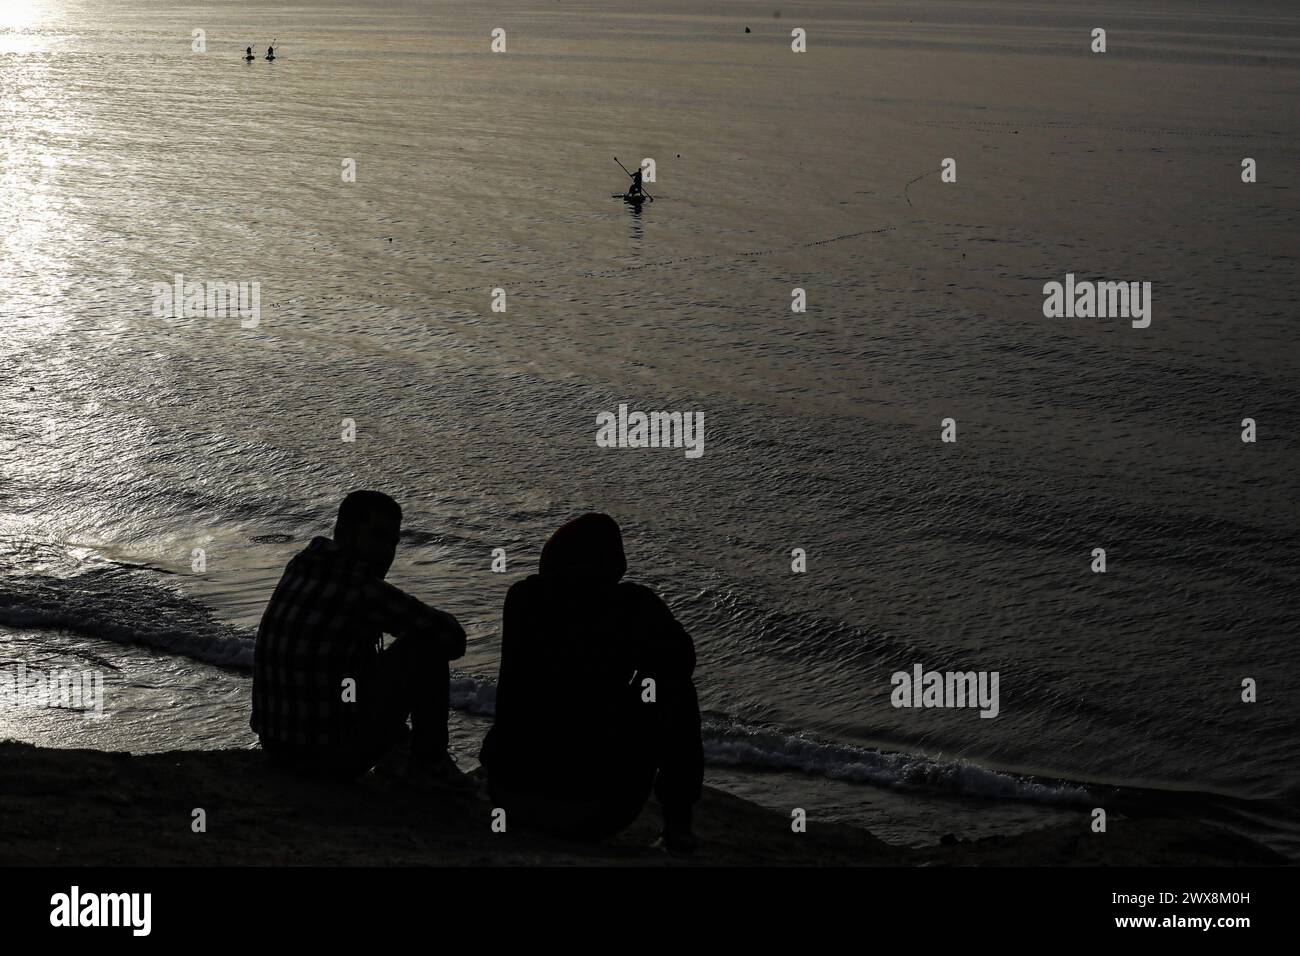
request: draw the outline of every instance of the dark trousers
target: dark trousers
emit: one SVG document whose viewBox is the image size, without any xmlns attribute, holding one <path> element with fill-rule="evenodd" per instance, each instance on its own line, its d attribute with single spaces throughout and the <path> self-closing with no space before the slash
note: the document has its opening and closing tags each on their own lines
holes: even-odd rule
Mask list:
<svg viewBox="0 0 1300 956">
<path fill-rule="evenodd" d="M 703 758 L 698 697 L 690 678 L 680 682 L 660 681 L 657 705 L 644 704 L 632 712 L 614 752 L 584 754 L 585 768 L 564 768 L 552 764 L 543 781 L 514 771 L 507 756 L 504 766 L 488 766 L 488 790 L 494 802 L 507 811 L 507 826 L 513 823 L 586 839 L 601 839 L 619 833 L 638 818 L 652 792 L 660 799 L 666 825 L 690 828 L 693 807 L 700 797 L 703 779 Z"/>
<path fill-rule="evenodd" d="M 411 753 L 415 758 L 435 761 L 447 754 L 450 668 L 428 639 L 400 638 L 378 654 L 376 669 L 369 679 L 359 682 L 356 705 L 360 714 L 349 740 L 339 747 L 299 747 L 262 741 L 263 749 L 282 767 L 313 776 L 340 779 L 354 778 L 369 771 L 384 755 L 408 737 L 407 722 L 409 717 Z"/>
</svg>

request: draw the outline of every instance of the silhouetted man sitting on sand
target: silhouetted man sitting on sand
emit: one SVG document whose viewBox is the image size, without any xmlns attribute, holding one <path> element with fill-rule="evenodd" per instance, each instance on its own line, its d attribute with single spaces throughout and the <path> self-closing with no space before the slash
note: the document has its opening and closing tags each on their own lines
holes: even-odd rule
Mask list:
<svg viewBox="0 0 1300 956">
<path fill-rule="evenodd" d="M 543 549 L 537 573 L 511 587 L 505 601 L 495 722 L 486 737 L 481 756 L 493 802 L 506 810 L 507 825 L 529 825 L 594 840 L 615 834 L 636 820 L 653 790 L 662 805 L 664 820 L 663 843 L 670 851 L 693 851 L 692 810 L 702 791 L 703 764 L 698 703 L 692 678 L 695 662 L 693 642 L 661 599 L 645 586 L 620 581 L 627 568 L 619 526 L 605 514 L 588 514 L 560 527 Z"/>
<path fill-rule="evenodd" d="M 467 634 L 453 616 L 426 605 L 384 581 L 395 555 L 402 514 L 394 499 L 374 491 L 354 491 L 340 505 L 333 540 L 319 536 L 290 561 L 264 613 L 255 644 L 252 725 L 269 755 L 288 767 L 316 775 L 347 779 L 364 773 L 407 734 L 406 720 L 411 719 L 409 772 L 432 782 L 467 790 L 473 787 L 448 754 L 449 661 L 464 655 Z M 396 635 L 396 642 L 382 650 L 382 634 Z"/>
</svg>

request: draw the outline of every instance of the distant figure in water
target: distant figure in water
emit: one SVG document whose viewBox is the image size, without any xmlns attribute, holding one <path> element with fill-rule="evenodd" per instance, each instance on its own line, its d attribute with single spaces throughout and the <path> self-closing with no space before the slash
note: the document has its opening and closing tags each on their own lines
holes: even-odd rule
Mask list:
<svg viewBox="0 0 1300 956">
<path fill-rule="evenodd" d="M 642 184 L 643 174 L 642 170 L 639 166 L 632 175 L 632 183 L 627 194 L 630 197 L 639 197 L 644 196 Z"/>
<path fill-rule="evenodd" d="M 429 783 L 468 791 L 474 787 L 448 753 L 449 661 L 464 655 L 466 632 L 452 615 L 428 606 L 384 581 L 395 555 L 403 512 L 391 497 L 375 491 L 355 491 L 346 496 L 339 509 L 333 539 L 318 537 L 291 559 L 261 619 L 254 652 L 251 725 L 270 757 L 288 768 L 316 776 L 343 779 L 361 776 L 407 736 L 406 719 L 410 718 L 408 775 Z M 386 649 L 381 649 L 383 633 L 398 638 Z"/>
<path fill-rule="evenodd" d="M 246 48 L 246 54 L 245 59 L 252 59 L 255 57 L 253 56 L 251 46 Z"/>
<path fill-rule="evenodd" d="M 653 790 L 663 809 L 662 845 L 674 852 L 693 852 L 692 813 L 702 789 L 703 761 L 698 701 L 692 679 L 695 662 L 694 643 L 665 604 L 650 588 L 621 580 L 627 568 L 619 526 L 606 514 L 588 514 L 562 526 L 543 548 L 537 573 L 511 586 L 505 601 L 494 723 L 480 752 L 493 802 L 506 810 L 508 821 L 586 839 L 602 839 L 623 830 L 639 816 Z"/>
<path fill-rule="evenodd" d="M 268 50 L 266 55 L 268 59 L 274 58 L 275 54 L 274 47 L 269 45 Z"/>
</svg>

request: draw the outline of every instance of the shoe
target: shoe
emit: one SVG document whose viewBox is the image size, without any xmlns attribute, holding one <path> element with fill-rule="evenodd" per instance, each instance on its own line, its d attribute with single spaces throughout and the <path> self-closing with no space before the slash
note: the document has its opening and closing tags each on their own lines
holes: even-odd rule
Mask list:
<svg viewBox="0 0 1300 956">
<path fill-rule="evenodd" d="M 689 828 L 665 826 L 656 845 L 666 850 L 671 854 L 688 855 L 695 853 L 699 842 Z"/>
<path fill-rule="evenodd" d="M 412 757 L 407 773 L 407 780 L 460 794 L 477 796 L 482 792 L 479 782 L 458 767 L 454 758 L 449 753 L 433 759 L 419 759 Z"/>
</svg>

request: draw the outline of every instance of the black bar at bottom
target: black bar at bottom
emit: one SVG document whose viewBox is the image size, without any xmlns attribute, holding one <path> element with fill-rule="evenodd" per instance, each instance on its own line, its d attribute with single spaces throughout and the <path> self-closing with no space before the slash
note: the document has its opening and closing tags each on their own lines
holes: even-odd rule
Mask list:
<svg viewBox="0 0 1300 956">
<path fill-rule="evenodd" d="M 757 938 L 772 944 L 789 933 L 809 944 L 823 933 L 849 932 L 867 946 L 894 931 L 923 942 L 1031 939 L 1044 944 L 1083 937 L 1237 940 L 1284 929 L 1294 917 L 1297 868 L 975 869 L 490 868 L 393 868 L 124 868 L 118 869 L 0 868 L 0 910 L 7 940 L 78 934 L 78 942 L 129 943 L 146 937 L 154 939 L 220 945 L 271 939 L 298 944 L 414 939 L 436 946 L 452 937 L 490 945 L 522 931 L 531 947 L 550 936 L 619 939 L 608 932 L 644 937 L 648 941 Z M 114 922 L 117 926 L 71 926 L 84 920 Z"/>
</svg>

